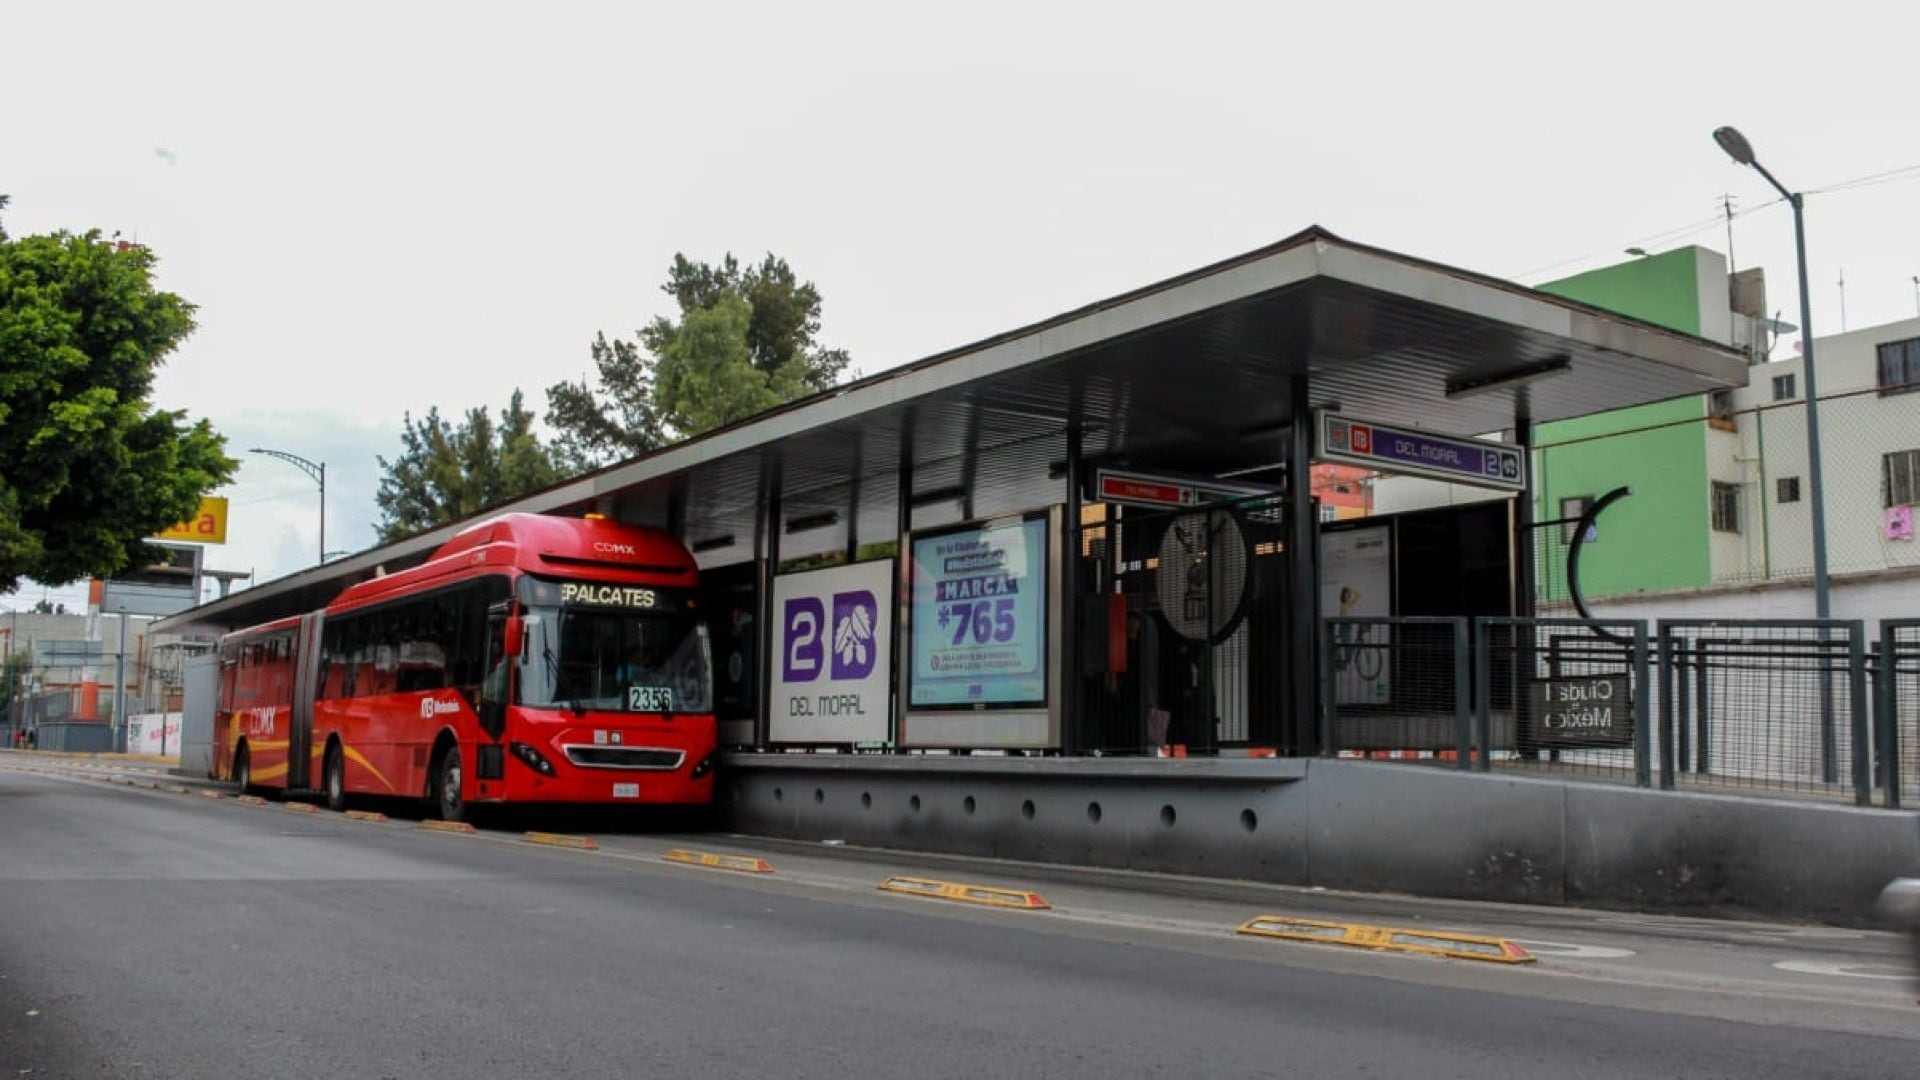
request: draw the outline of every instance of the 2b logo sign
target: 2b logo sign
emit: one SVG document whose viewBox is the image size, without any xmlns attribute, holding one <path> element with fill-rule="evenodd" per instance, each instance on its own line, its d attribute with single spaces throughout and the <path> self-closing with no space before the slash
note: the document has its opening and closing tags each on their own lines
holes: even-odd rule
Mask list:
<svg viewBox="0 0 1920 1080">
<path fill-rule="evenodd" d="M 784 605 L 782 662 L 784 678 L 789 684 L 817 680 L 825 671 L 832 680 L 853 680 L 868 677 L 877 662 L 876 635 L 878 607 L 874 594 L 866 589 L 837 593 L 831 599 L 831 620 L 820 597 L 789 598 Z"/>
</svg>

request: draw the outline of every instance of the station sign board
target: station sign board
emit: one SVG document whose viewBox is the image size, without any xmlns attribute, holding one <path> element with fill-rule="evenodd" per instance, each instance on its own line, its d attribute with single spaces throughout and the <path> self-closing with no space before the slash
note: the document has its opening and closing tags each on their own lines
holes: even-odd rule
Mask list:
<svg viewBox="0 0 1920 1080">
<path fill-rule="evenodd" d="M 1407 474 L 1512 492 L 1524 491 L 1526 484 L 1526 451 L 1521 447 L 1464 436 L 1450 435 L 1399 427 L 1323 411 L 1317 414 L 1317 460 L 1357 465 L 1386 472 Z"/>
<path fill-rule="evenodd" d="M 1533 681 L 1532 744 L 1551 748 L 1620 747 L 1632 745 L 1634 712 L 1630 677 L 1623 675 L 1564 676 Z"/>
<path fill-rule="evenodd" d="M 779 576 L 772 587 L 779 653 L 771 667 L 769 738 L 776 743 L 874 743 L 889 739 L 893 597 L 896 564 L 893 558 Z"/>
<path fill-rule="evenodd" d="M 156 540 L 208 544 L 224 544 L 226 540 L 229 503 L 226 497 L 203 497 L 193 515 L 154 536 Z"/>
<path fill-rule="evenodd" d="M 1098 501 L 1165 509 L 1193 507 L 1209 503 L 1272 496 L 1275 489 L 1253 485 L 1243 485 L 1177 475 L 1120 470 L 1102 467 L 1096 470 L 1093 495 Z"/>
</svg>

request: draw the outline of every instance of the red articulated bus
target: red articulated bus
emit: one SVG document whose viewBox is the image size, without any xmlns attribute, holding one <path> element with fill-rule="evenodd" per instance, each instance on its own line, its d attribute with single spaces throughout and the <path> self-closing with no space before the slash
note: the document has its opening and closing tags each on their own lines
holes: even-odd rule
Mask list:
<svg viewBox="0 0 1920 1080">
<path fill-rule="evenodd" d="M 697 567 L 686 547 L 666 533 L 588 515 L 584 520 L 512 513 L 464 529 L 418 567 L 351 586 L 323 610 L 236 632 L 222 639 L 214 775 L 250 788 L 319 792 L 335 810 L 356 794 L 426 798 L 442 818 L 458 821 L 471 803 L 710 803 L 717 740 L 707 630 L 696 608 Z"/>
</svg>

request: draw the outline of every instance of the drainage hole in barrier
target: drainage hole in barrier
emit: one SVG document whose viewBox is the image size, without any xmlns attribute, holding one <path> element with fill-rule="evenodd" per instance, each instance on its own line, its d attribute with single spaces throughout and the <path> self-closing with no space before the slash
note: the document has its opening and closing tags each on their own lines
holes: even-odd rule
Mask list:
<svg viewBox="0 0 1920 1080">
<path fill-rule="evenodd" d="M 911 810 L 917 813 L 921 808 L 921 799 L 917 794 L 910 797 L 909 804 Z"/>
<path fill-rule="evenodd" d="M 1087 809 L 1087 816 L 1090 822 L 1096 824 L 1100 822 L 1102 815 L 1102 810 L 1099 802 L 1089 802 Z"/>
<path fill-rule="evenodd" d="M 966 814 L 971 815 L 975 813 L 977 806 L 976 799 L 970 795 L 964 798 L 963 803 L 964 810 Z"/>
<path fill-rule="evenodd" d="M 1030 820 L 1034 818 L 1036 813 L 1035 803 L 1031 799 L 1023 801 L 1021 811 L 1024 818 Z"/>
<path fill-rule="evenodd" d="M 824 803 L 824 791 L 820 788 L 816 788 L 814 795 L 814 801 L 818 804 Z"/>
<path fill-rule="evenodd" d="M 872 804 L 872 797 L 870 792 L 863 792 L 861 796 L 861 804 L 864 809 L 870 809 Z"/>
<path fill-rule="evenodd" d="M 1240 817 L 1240 823 L 1244 830 L 1251 833 L 1258 828 L 1258 819 L 1256 814 L 1251 808 L 1241 810 Z"/>
<path fill-rule="evenodd" d="M 773 794 L 776 801 L 781 801 L 783 798 L 783 789 L 779 787 L 775 787 Z"/>
<path fill-rule="evenodd" d="M 1169 805 L 1163 805 L 1159 815 L 1162 826 L 1171 827 L 1175 824 L 1176 818 L 1176 812 L 1173 806 Z"/>
</svg>

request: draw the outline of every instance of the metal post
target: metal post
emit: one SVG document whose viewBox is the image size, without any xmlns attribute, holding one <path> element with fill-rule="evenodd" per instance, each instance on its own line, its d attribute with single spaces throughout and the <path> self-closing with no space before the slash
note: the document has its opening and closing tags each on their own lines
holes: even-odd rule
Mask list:
<svg viewBox="0 0 1920 1080">
<path fill-rule="evenodd" d="M 1485 616 L 1475 619 L 1476 645 L 1474 652 L 1474 691 L 1477 709 L 1475 743 L 1475 769 L 1481 772 L 1490 772 L 1491 746 L 1491 671 L 1490 656 L 1492 645 L 1492 620 Z"/>
<path fill-rule="evenodd" d="M 1469 665 L 1468 624 L 1464 617 L 1454 617 L 1449 624 L 1453 647 L 1453 671 L 1455 698 L 1457 769 L 1467 772 L 1472 766 L 1472 721 Z"/>
<path fill-rule="evenodd" d="M 1837 720 L 1833 703 L 1834 687 L 1832 664 L 1835 652 L 1831 647 L 1831 628 L 1823 626 L 1816 631 L 1818 644 L 1816 649 L 1820 690 L 1820 729 L 1822 780 L 1828 784 L 1838 784 L 1839 772 L 1837 749 Z"/>
<path fill-rule="evenodd" d="M 1852 736 L 1852 763 L 1856 806 L 1870 806 L 1872 792 L 1871 741 L 1868 714 L 1864 621 L 1856 620 L 1847 626 L 1849 645 L 1849 683 Z"/>
<path fill-rule="evenodd" d="M 1675 759 L 1674 748 L 1674 706 L 1676 691 L 1673 669 L 1674 649 L 1668 628 L 1663 624 L 1657 624 L 1658 642 L 1659 682 L 1661 709 L 1658 728 L 1660 769 L 1659 786 L 1662 790 L 1672 790 L 1674 786 Z"/>
<path fill-rule="evenodd" d="M 1808 449 L 1808 474 L 1812 524 L 1816 617 L 1826 620 L 1830 615 L 1830 605 L 1823 478 L 1818 410 L 1818 394 L 1803 217 L 1803 197 L 1798 193 L 1788 194 L 1757 161 L 1754 166 L 1790 200 L 1793 211 L 1800 297 L 1802 345 Z"/>
<path fill-rule="evenodd" d="M 1636 623 L 1632 658 L 1636 691 L 1633 704 L 1634 714 L 1634 753 L 1636 786 L 1643 788 L 1651 787 L 1651 733 L 1649 726 L 1652 711 L 1650 698 L 1652 687 L 1648 641 L 1648 628 L 1644 620 Z"/>
<path fill-rule="evenodd" d="M 1062 754 L 1071 754 L 1085 743 L 1080 705 L 1085 676 L 1080 650 L 1088 644 L 1080 639 L 1082 607 L 1090 602 L 1082 589 L 1082 481 L 1083 431 L 1076 402 L 1072 405 L 1066 435 L 1066 519 L 1063 526 L 1062 595 L 1065 599 L 1063 623 L 1060 629 L 1063 661 L 1061 714 Z"/>
<path fill-rule="evenodd" d="M 318 466 L 319 510 L 319 563 L 325 563 L 327 549 L 325 537 L 326 503 L 326 465 L 323 461 Z"/>
<path fill-rule="evenodd" d="M 1287 435 L 1286 481 L 1288 586 L 1288 664 L 1289 694 L 1288 751 L 1296 756 L 1317 753 L 1317 732 L 1313 723 L 1319 690 L 1316 665 L 1318 610 L 1317 526 L 1311 489 L 1311 466 L 1313 440 L 1309 377 L 1303 373 L 1290 375 L 1288 388 L 1290 425 Z"/>
<path fill-rule="evenodd" d="M 896 576 L 895 619 L 891 648 L 893 703 L 889 741 L 897 748 L 908 702 L 906 695 L 907 672 L 904 642 L 910 618 L 909 606 L 912 582 L 909 539 L 912 529 L 914 414 L 910 406 L 900 424 L 896 484 L 896 526 L 897 548 L 895 560 Z"/>
<path fill-rule="evenodd" d="M 849 566 L 858 560 L 859 542 L 860 491 L 862 483 L 863 461 L 863 448 L 859 439 L 856 435 L 852 468 L 848 471 L 849 492 L 845 541 L 845 561 Z"/>
<path fill-rule="evenodd" d="M 1710 672 L 1707 641 L 1699 642 L 1695 668 L 1695 721 L 1696 725 L 1695 752 L 1693 770 L 1696 774 L 1705 775 L 1711 772 L 1710 741 Z"/>
<path fill-rule="evenodd" d="M 1678 767 L 1684 769 L 1690 767 L 1692 761 L 1691 744 L 1693 721 L 1691 710 L 1694 688 L 1689 676 L 1689 650 L 1684 644 L 1673 649 L 1671 667 L 1674 684 L 1675 710 L 1673 725 L 1677 746 L 1675 756 Z M 1704 643 L 1699 645 L 1701 663 L 1704 664 Z"/>
<path fill-rule="evenodd" d="M 1886 805 L 1891 808 L 1900 808 L 1902 792 L 1900 761 L 1897 682 L 1900 656 L 1897 646 L 1895 628 L 1889 620 L 1883 620 L 1881 624 L 1880 666 L 1877 697 L 1881 718 L 1880 753 L 1884 763 L 1886 794 Z"/>
<path fill-rule="evenodd" d="M 776 614 L 773 599 L 773 587 L 779 564 L 783 521 L 781 505 L 782 475 L 781 461 L 769 451 L 770 459 L 763 459 L 762 470 L 761 507 L 757 527 L 761 559 L 759 605 L 761 614 L 758 630 L 763 639 L 756 646 L 759 663 L 757 694 L 759 706 L 754 724 L 754 746 L 763 748 L 769 741 L 772 704 L 771 684 L 783 632 L 775 628 Z"/>
<path fill-rule="evenodd" d="M 1318 738 L 1319 754 L 1332 757 L 1340 749 L 1336 725 L 1339 695 L 1335 686 L 1334 659 L 1336 645 L 1333 619 L 1318 620 L 1318 683 L 1325 688 L 1319 699 L 1318 716 L 1319 731 Z"/>
<path fill-rule="evenodd" d="M 125 709 L 125 660 L 128 632 L 128 614 L 123 610 L 118 617 L 118 644 L 115 668 L 114 707 L 114 746 L 124 751 L 127 733 Z"/>
</svg>

